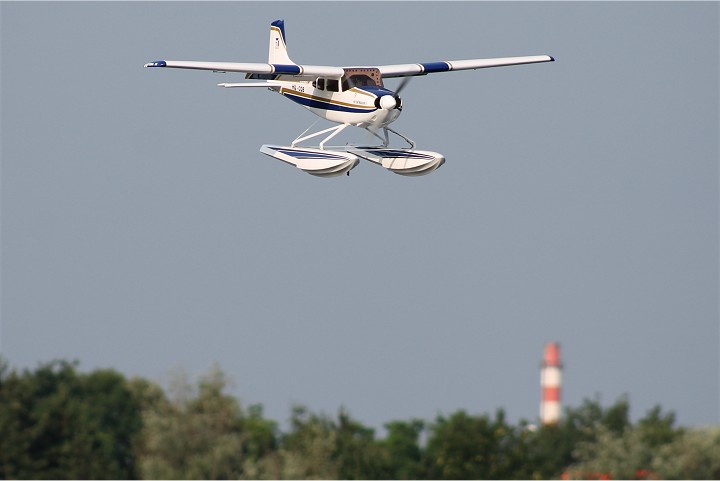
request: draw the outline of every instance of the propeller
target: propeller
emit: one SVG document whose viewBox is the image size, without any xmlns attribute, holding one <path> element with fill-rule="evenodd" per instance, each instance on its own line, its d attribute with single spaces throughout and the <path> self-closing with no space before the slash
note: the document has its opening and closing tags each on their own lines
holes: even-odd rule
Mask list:
<svg viewBox="0 0 720 481">
<path fill-rule="evenodd" d="M 399 95 L 402 90 L 406 87 L 412 77 L 408 76 L 407 77 L 403 77 L 398 87 L 395 92 Z"/>
<path fill-rule="evenodd" d="M 376 99 L 376 106 L 378 109 L 389 110 L 397 109 L 401 111 L 402 109 L 402 101 L 399 96 L 400 92 L 406 87 L 411 77 L 403 77 L 397 89 L 394 91 L 394 95 L 385 95 Z M 380 127 L 381 119 L 379 118 L 374 123 L 367 128 L 368 134 L 380 138 L 377 133 Z"/>
</svg>

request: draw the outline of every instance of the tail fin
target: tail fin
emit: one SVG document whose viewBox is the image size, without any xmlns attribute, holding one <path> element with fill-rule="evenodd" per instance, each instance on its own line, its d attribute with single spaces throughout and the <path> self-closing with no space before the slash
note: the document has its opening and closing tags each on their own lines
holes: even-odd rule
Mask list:
<svg viewBox="0 0 720 481">
<path fill-rule="evenodd" d="M 268 62 L 270 64 L 294 65 L 294 63 L 289 57 L 287 51 L 287 46 L 285 40 L 285 35 L 284 20 L 277 20 L 271 23 Z"/>
</svg>

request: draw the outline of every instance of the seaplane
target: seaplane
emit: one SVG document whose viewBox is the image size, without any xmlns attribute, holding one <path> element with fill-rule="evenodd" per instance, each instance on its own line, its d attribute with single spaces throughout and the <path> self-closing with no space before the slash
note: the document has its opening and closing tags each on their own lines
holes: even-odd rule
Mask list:
<svg viewBox="0 0 720 481">
<path fill-rule="evenodd" d="M 320 177 L 332 177 L 347 174 L 359 164 L 361 158 L 397 174 L 408 176 L 426 175 L 445 163 L 445 157 L 437 152 L 418 150 L 414 141 L 392 129 L 390 125 L 399 118 L 404 104 L 400 94 L 411 77 L 438 73 L 548 62 L 555 60 L 548 55 L 441 61 L 390 65 L 343 67 L 296 64 L 289 58 L 284 20 L 276 20 L 270 24 L 268 63 L 246 63 L 174 60 L 159 60 L 144 64 L 145 68 L 168 68 L 206 70 L 216 72 L 237 72 L 246 74 L 244 82 L 221 83 L 217 85 L 226 88 L 266 88 L 289 99 L 322 118 L 339 125 L 308 134 L 314 123 L 287 146 L 265 144 L 261 146 L 260 152 L 292 165 L 305 172 Z M 365 130 L 380 143 L 376 145 L 352 144 L 341 146 L 325 145 L 333 138 L 350 125 Z M 399 85 L 394 91 L 384 86 L 384 79 L 401 78 Z M 300 146 L 299 144 L 327 134 L 318 146 Z M 390 132 L 403 140 L 402 147 L 390 147 Z"/>
</svg>

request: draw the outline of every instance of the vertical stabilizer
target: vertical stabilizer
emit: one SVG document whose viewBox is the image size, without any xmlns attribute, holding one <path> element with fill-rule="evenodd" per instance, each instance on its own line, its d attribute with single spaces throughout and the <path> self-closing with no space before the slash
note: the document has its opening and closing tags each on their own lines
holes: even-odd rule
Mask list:
<svg viewBox="0 0 720 481">
<path fill-rule="evenodd" d="M 286 65 L 290 64 L 294 65 L 294 62 L 288 57 L 284 24 L 284 20 L 277 20 L 271 23 L 270 32 L 269 54 L 268 61 L 269 64 L 277 64 Z"/>
</svg>

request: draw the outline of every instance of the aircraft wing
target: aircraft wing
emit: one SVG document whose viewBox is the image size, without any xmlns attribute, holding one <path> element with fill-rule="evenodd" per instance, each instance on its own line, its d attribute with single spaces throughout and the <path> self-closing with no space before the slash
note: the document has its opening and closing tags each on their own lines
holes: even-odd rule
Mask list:
<svg viewBox="0 0 720 481">
<path fill-rule="evenodd" d="M 144 67 L 207 70 L 218 72 L 240 72 L 253 75 L 278 75 L 300 77 L 312 77 L 341 78 L 345 72 L 343 67 L 327 66 L 284 64 L 244 63 L 224 62 L 159 60 L 144 65 Z M 446 61 L 410 64 L 386 65 L 377 67 L 383 78 L 417 76 L 433 73 L 527 64 L 555 61 L 553 57 L 545 55 L 539 56 L 530 56 Z"/>
<path fill-rule="evenodd" d="M 159 60 L 145 64 L 144 67 L 170 68 L 205 70 L 209 70 L 219 72 L 239 72 L 251 74 L 276 75 L 282 75 L 302 77 L 317 77 L 340 78 L 344 75 L 344 70 L 340 67 L 284 64 L 241 63 L 225 62 L 190 61 Z"/>
<path fill-rule="evenodd" d="M 225 88 L 251 88 L 255 87 L 260 88 L 279 89 L 284 84 L 281 82 L 273 81 L 267 80 L 269 81 L 257 82 L 252 82 L 230 83 L 221 83 L 217 85 Z"/>
<path fill-rule="evenodd" d="M 545 55 L 538 56 L 509 57 L 501 58 L 460 60 L 410 64 L 386 65 L 377 67 L 380 71 L 383 78 L 416 76 L 425 75 L 431 73 L 465 70 L 536 63 L 549 62 L 555 61 L 553 57 Z"/>
</svg>

